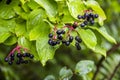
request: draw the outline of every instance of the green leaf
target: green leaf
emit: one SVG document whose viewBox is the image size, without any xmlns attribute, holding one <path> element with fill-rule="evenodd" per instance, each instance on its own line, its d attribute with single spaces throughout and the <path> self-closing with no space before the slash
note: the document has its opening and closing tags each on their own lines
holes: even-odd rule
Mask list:
<svg viewBox="0 0 120 80">
<path fill-rule="evenodd" d="M 67 69 L 66 67 L 63 67 L 60 71 L 59 73 L 60 77 L 61 80 L 67 80 L 71 79 L 71 78 L 73 75 L 73 73 L 71 69 Z"/>
<path fill-rule="evenodd" d="M 54 76 L 53 75 L 49 75 L 43 80 L 56 80 Z"/>
<path fill-rule="evenodd" d="M 41 6 L 34 1 L 35 0 L 30 0 L 30 2 L 28 2 L 28 6 L 32 9 L 34 10 L 35 9 L 39 8 Z"/>
<path fill-rule="evenodd" d="M 84 10 L 86 9 L 84 3 L 82 1 L 78 0 L 72 0 L 74 1 L 67 2 L 68 7 L 71 15 L 76 19 L 78 18 L 76 17 L 80 14 L 83 14 Z"/>
<path fill-rule="evenodd" d="M 17 37 L 13 35 L 11 36 L 6 40 L 4 42 L 5 45 L 12 45 L 16 43 L 17 41 Z"/>
<path fill-rule="evenodd" d="M 48 16 L 50 17 L 54 17 L 57 13 L 57 3 L 53 0 L 35 0 L 36 2 L 46 10 Z"/>
<path fill-rule="evenodd" d="M 0 2 L 0 18 L 6 19 L 10 19 L 14 17 L 15 15 L 15 13 L 13 9 L 14 6 L 18 5 L 19 1 L 17 0 L 12 0 L 12 1 L 8 6 L 5 1 Z"/>
<path fill-rule="evenodd" d="M 43 9 L 39 8 L 41 9 L 36 9 L 31 12 L 28 16 L 27 25 L 27 30 L 29 31 L 39 25 L 42 19 L 43 20 L 46 16 L 46 15 Z"/>
<path fill-rule="evenodd" d="M 20 0 L 23 5 L 27 2 L 31 0 Z"/>
<path fill-rule="evenodd" d="M 26 37 L 22 36 L 24 37 L 19 37 L 18 40 L 18 45 L 24 47 L 22 48 L 27 48 L 30 52 L 30 53 L 34 55 L 34 60 L 39 60 L 39 59 L 36 49 L 35 42 L 33 42 L 29 41 Z"/>
<path fill-rule="evenodd" d="M 87 0 L 89 1 L 84 2 L 86 6 L 92 8 L 93 11 L 99 15 L 99 16 L 98 20 L 99 18 L 99 23 L 102 27 L 104 21 L 106 18 L 106 16 L 104 12 L 98 3 L 94 0 Z"/>
<path fill-rule="evenodd" d="M 0 33 L 0 43 L 3 43 L 7 38 L 11 36 L 11 33 L 7 32 L 4 32 Z"/>
<path fill-rule="evenodd" d="M 77 73 L 80 75 L 85 75 L 92 71 L 94 67 L 94 62 L 89 60 L 83 60 L 81 61 L 80 61 L 76 64 L 75 71 Z"/>
<path fill-rule="evenodd" d="M 80 29 L 79 32 L 81 38 L 87 47 L 93 50 L 95 50 L 95 47 L 97 43 L 97 39 L 95 35 L 91 30 L 87 29 L 88 30 Z"/>
<path fill-rule="evenodd" d="M 91 27 L 90 25 L 89 29 L 90 28 L 97 31 L 99 33 L 106 39 L 110 42 L 113 43 L 117 44 L 116 43 L 116 40 L 108 34 L 105 28 L 106 27 L 95 28 L 97 27 Z"/>
<path fill-rule="evenodd" d="M 36 46 L 39 57 L 40 60 L 43 66 L 45 66 L 45 65 L 48 60 L 53 58 L 56 50 L 58 47 L 53 47 L 48 44 L 48 41 L 49 39 L 47 35 L 43 36 L 40 36 L 39 39 L 36 40 Z"/>
</svg>

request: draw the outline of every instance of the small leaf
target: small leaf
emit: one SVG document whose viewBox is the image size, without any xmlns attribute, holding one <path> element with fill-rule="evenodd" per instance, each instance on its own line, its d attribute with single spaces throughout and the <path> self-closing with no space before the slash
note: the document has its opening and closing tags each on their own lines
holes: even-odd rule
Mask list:
<svg viewBox="0 0 120 80">
<path fill-rule="evenodd" d="M 53 75 L 49 75 L 43 80 L 56 80 L 54 76 Z"/>
<path fill-rule="evenodd" d="M 99 23 L 102 27 L 104 21 L 106 18 L 106 16 L 104 12 L 97 2 L 94 0 L 89 0 L 85 2 L 84 2 L 86 6 L 92 8 L 92 10 L 94 10 L 97 15 L 98 13 L 99 17 L 99 19 L 98 17 L 99 21 Z"/>
<path fill-rule="evenodd" d="M 80 29 L 79 32 L 81 38 L 87 47 L 93 50 L 94 50 L 97 43 L 97 39 L 95 35 L 91 30 L 87 29 L 88 30 Z"/>
<path fill-rule="evenodd" d="M 20 0 L 23 5 L 27 2 L 31 0 Z"/>
<path fill-rule="evenodd" d="M 71 79 L 71 78 L 73 75 L 73 73 L 71 69 L 67 69 L 66 67 L 63 67 L 60 71 L 59 73 L 60 77 L 61 80 L 67 80 Z"/>
<path fill-rule="evenodd" d="M 17 37 L 12 35 L 13 36 L 11 36 L 6 40 L 4 42 L 5 45 L 12 45 L 16 43 L 17 41 Z"/>
<path fill-rule="evenodd" d="M 77 19 L 77 17 L 80 13 L 82 16 L 82 14 L 86 8 L 85 7 L 84 3 L 82 1 L 78 0 L 75 0 L 67 2 L 68 7 L 71 15 L 76 19 Z"/>
<path fill-rule="evenodd" d="M 79 74 L 80 75 L 85 75 L 92 71 L 94 67 L 94 62 L 89 60 L 82 60 L 84 61 L 79 61 L 76 66 L 75 68 L 75 72 Z"/>
<path fill-rule="evenodd" d="M 98 28 L 94 27 L 90 27 L 92 26 L 88 27 L 90 28 L 97 31 L 99 33 L 106 39 L 110 42 L 113 43 L 117 44 L 116 43 L 116 40 L 108 34 L 105 28 L 103 27 Z"/>
<path fill-rule="evenodd" d="M 35 0 L 35 2 L 36 2 L 45 9 L 49 17 L 54 17 L 57 13 L 57 3 L 53 0 Z"/>
<path fill-rule="evenodd" d="M 0 43 L 3 43 L 7 38 L 11 36 L 11 33 L 7 32 L 2 32 L 4 33 L 0 33 Z"/>
</svg>

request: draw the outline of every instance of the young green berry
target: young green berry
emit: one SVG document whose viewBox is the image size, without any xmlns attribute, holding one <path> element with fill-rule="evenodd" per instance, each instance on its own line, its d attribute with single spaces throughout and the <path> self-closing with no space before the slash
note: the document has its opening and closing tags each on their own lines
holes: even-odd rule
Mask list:
<svg viewBox="0 0 120 80">
<path fill-rule="evenodd" d="M 48 36 L 50 37 L 48 38 L 52 38 L 53 36 L 53 34 L 51 32 Z"/>
<path fill-rule="evenodd" d="M 76 36 L 75 38 L 76 42 L 77 40 L 80 44 L 82 41 L 79 36 Z"/>
</svg>

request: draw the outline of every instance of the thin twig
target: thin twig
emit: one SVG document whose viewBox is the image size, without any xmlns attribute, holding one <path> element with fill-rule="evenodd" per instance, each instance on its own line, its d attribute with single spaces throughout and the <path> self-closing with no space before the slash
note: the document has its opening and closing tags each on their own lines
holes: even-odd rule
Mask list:
<svg viewBox="0 0 120 80">
<path fill-rule="evenodd" d="M 120 66 L 120 61 L 117 66 L 115 68 L 113 72 L 108 79 L 108 80 L 112 80 L 112 79 Z"/>
<path fill-rule="evenodd" d="M 95 72 L 92 80 L 95 80 L 97 75 L 99 71 L 103 61 L 105 60 L 104 56 L 102 56 L 97 65 L 97 68 Z M 117 49 L 118 49 L 118 48 L 120 45 L 120 43 L 117 43 L 117 44 L 112 47 L 112 48 L 107 51 L 107 55 L 109 55 L 109 54 Z"/>
</svg>

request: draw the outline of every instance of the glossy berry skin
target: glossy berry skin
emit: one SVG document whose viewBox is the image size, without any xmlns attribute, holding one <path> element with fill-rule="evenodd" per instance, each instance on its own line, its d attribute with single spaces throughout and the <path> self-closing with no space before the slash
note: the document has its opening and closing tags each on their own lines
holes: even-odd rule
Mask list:
<svg viewBox="0 0 120 80">
<path fill-rule="evenodd" d="M 85 13 L 84 16 L 86 18 L 90 15 L 87 13 Z"/>
<path fill-rule="evenodd" d="M 48 38 L 52 38 L 53 36 L 53 34 L 51 32 L 48 36 L 50 37 Z"/>
<path fill-rule="evenodd" d="M 94 24 L 94 20 L 91 20 L 90 23 L 92 26 Z"/>
<path fill-rule="evenodd" d="M 57 44 L 60 44 L 60 41 L 58 39 Z"/>
<path fill-rule="evenodd" d="M 8 64 L 11 65 L 14 63 L 11 61 L 9 61 Z"/>
<path fill-rule="evenodd" d="M 17 57 L 21 57 L 22 55 L 19 53 L 17 53 Z"/>
<path fill-rule="evenodd" d="M 65 32 L 66 31 L 62 30 L 61 34 L 65 34 Z"/>
<path fill-rule="evenodd" d="M 66 42 L 66 40 L 62 40 L 62 44 L 65 44 Z"/>
<path fill-rule="evenodd" d="M 72 42 L 73 40 L 73 36 L 69 36 L 69 42 Z"/>
<path fill-rule="evenodd" d="M 57 30 L 56 34 L 57 33 L 59 36 L 62 32 L 62 30 Z"/>
<path fill-rule="evenodd" d="M 79 36 L 76 36 L 75 38 L 76 42 L 77 40 L 80 44 L 82 41 Z"/>
<path fill-rule="evenodd" d="M 77 16 L 78 19 L 82 19 L 82 16 L 80 15 Z"/>
<path fill-rule="evenodd" d="M 57 37 L 60 41 L 61 40 L 63 39 L 62 35 L 58 35 Z"/>
<path fill-rule="evenodd" d="M 76 42 L 75 45 L 77 49 L 77 50 L 81 50 L 81 48 L 78 42 Z"/>
<path fill-rule="evenodd" d="M 81 27 L 85 27 L 85 24 L 83 23 L 80 24 Z"/>
<path fill-rule="evenodd" d="M 7 58 L 5 58 L 4 61 L 7 62 L 10 60 Z"/>
<path fill-rule="evenodd" d="M 33 59 L 34 57 L 34 55 L 30 54 L 30 58 Z"/>
<path fill-rule="evenodd" d="M 94 18 L 98 18 L 99 17 L 97 13 L 96 15 L 95 13 Z"/>
<path fill-rule="evenodd" d="M 89 23 L 86 21 L 82 22 L 86 25 Z"/>
<path fill-rule="evenodd" d="M 69 40 L 68 42 L 67 40 L 65 43 L 66 46 L 69 46 L 70 44 Z"/>
<path fill-rule="evenodd" d="M 10 4 L 11 2 L 11 0 L 7 0 L 6 3 L 6 4 Z"/>
</svg>

